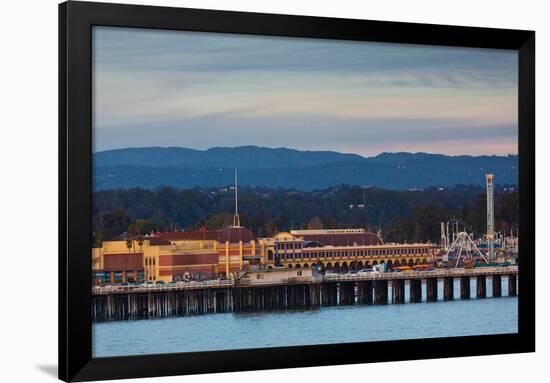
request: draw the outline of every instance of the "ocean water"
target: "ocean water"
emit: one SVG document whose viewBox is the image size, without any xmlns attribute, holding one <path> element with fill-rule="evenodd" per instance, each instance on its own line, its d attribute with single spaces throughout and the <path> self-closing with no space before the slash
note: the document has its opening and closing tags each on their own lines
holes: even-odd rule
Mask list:
<svg viewBox="0 0 550 383">
<path fill-rule="evenodd" d="M 93 357 L 99 357 L 238 349 L 389 340 L 511 333 L 517 333 L 518 297 L 475 299 L 475 279 L 471 280 L 472 299 L 412 304 L 373 306 L 341 306 L 307 310 L 275 312 L 261 312 L 240 314 L 230 313 L 146 320 L 94 323 L 93 328 Z M 502 294 L 507 294 L 507 280 L 503 278 Z M 487 296 L 492 296 L 490 278 L 487 282 Z M 459 296 L 459 284 L 455 282 L 455 298 Z M 443 286 L 440 282 L 438 295 L 442 298 Z M 408 302 L 408 286 L 406 286 L 406 299 Z M 425 285 L 423 285 L 423 297 L 425 297 Z"/>
</svg>

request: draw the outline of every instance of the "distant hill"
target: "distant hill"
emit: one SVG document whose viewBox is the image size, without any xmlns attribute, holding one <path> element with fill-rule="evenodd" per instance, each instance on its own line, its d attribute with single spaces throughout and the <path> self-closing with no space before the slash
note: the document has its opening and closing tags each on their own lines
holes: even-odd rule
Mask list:
<svg viewBox="0 0 550 383">
<path fill-rule="evenodd" d="M 159 147 L 119 149 L 99 152 L 94 155 L 95 166 L 101 167 L 106 166 L 127 165 L 157 167 L 224 167 L 244 169 L 283 168 L 305 167 L 345 161 L 363 160 L 364 158 L 355 154 L 346 154 L 330 151 L 302 151 L 285 148 L 269 148 L 253 146 L 240 146 L 242 147 L 228 148 L 218 147 L 202 150 L 174 147 L 163 148 Z"/>
<path fill-rule="evenodd" d="M 182 148 L 134 148 L 105 151 L 94 154 L 94 190 L 139 187 L 150 189 L 165 185 L 180 188 L 222 186 L 233 184 L 234 167 L 239 169 L 239 184 L 252 186 L 294 188 L 302 190 L 315 190 L 343 184 L 378 187 L 388 189 L 400 190 L 425 188 L 433 186 L 474 185 L 484 185 L 486 173 L 494 173 L 497 184 L 517 184 L 517 155 L 503 156 L 452 156 L 422 153 L 383 153 L 373 158 L 328 151 L 302 151 L 284 148 L 275 149 L 251 146 L 233 148 L 212 148 L 204 151 Z"/>
</svg>

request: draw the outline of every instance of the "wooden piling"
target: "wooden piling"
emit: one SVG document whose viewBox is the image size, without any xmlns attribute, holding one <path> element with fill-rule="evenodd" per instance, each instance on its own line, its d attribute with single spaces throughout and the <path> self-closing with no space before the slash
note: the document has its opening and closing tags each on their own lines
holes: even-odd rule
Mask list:
<svg viewBox="0 0 550 383">
<path fill-rule="evenodd" d="M 493 276 L 492 277 L 492 297 L 501 297 L 502 295 L 502 279 L 500 275 L 495 275 Z"/>
<path fill-rule="evenodd" d="M 397 304 L 404 304 L 405 302 L 405 281 L 403 280 L 393 280 L 392 283 L 392 303 Z"/>
<path fill-rule="evenodd" d="M 454 278 L 452 277 L 448 277 L 444 278 L 444 299 L 445 301 L 449 301 L 454 299 Z"/>
<path fill-rule="evenodd" d="M 353 305 L 355 302 L 355 284 L 352 282 L 342 282 L 340 283 L 339 284 L 339 305 Z"/>
<path fill-rule="evenodd" d="M 433 302 L 437 301 L 438 297 L 438 279 L 436 278 L 428 278 L 426 281 L 426 298 L 427 302 Z"/>
<path fill-rule="evenodd" d="M 374 285 L 375 295 L 375 304 L 380 305 L 384 305 L 388 303 L 388 281 L 386 280 L 376 280 Z"/>
<path fill-rule="evenodd" d="M 517 296 L 517 279 L 516 275 L 509 275 L 508 278 L 508 296 Z"/>
<path fill-rule="evenodd" d="M 357 303 L 360 305 L 372 305 L 373 303 L 373 285 L 372 281 L 362 281 L 357 283 Z"/>
<path fill-rule="evenodd" d="M 321 295 L 320 288 L 321 288 L 320 283 L 316 283 L 312 284 L 306 285 L 306 292 L 308 297 L 307 306 L 312 307 L 318 307 L 321 305 L 320 296 Z"/>
<path fill-rule="evenodd" d="M 323 283 L 322 286 L 321 290 L 322 300 L 322 305 L 325 306 L 333 306 L 337 305 L 337 283 L 331 282 L 327 283 Z"/>
<path fill-rule="evenodd" d="M 419 279 L 411 279 L 409 284 L 410 296 L 410 303 L 420 303 L 422 300 L 422 293 L 421 280 Z"/>
<path fill-rule="evenodd" d="M 483 275 L 479 275 L 477 276 L 476 289 L 476 295 L 478 299 L 485 298 L 486 298 L 486 277 Z"/>
<path fill-rule="evenodd" d="M 460 297 L 462 299 L 470 299 L 471 295 L 470 288 L 470 277 L 466 277 L 464 276 L 460 278 L 460 288 L 461 292 Z"/>
</svg>

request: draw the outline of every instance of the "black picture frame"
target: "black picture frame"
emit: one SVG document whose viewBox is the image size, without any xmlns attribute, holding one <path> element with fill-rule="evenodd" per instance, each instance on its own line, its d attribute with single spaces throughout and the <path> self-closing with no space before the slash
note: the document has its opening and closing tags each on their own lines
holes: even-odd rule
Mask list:
<svg viewBox="0 0 550 383">
<path fill-rule="evenodd" d="M 66 381 L 79 381 L 268 369 L 482 355 L 533 352 L 535 348 L 535 142 L 535 31 L 420 24 L 208 10 L 68 1 L 59 5 L 59 378 Z M 91 132 L 92 126 L 91 71 L 91 28 L 95 25 L 301 37 L 505 49 L 517 50 L 519 54 L 518 98 L 519 136 L 520 242 L 521 264 L 519 268 L 519 314 L 517 334 L 475 336 L 270 348 L 258 353 L 255 349 L 99 358 L 92 358 L 91 281 Z"/>
</svg>

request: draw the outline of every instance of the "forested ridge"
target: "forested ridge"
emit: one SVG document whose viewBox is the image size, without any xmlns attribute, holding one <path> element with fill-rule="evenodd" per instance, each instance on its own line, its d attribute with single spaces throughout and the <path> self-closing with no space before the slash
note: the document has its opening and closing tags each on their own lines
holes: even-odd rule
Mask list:
<svg viewBox="0 0 550 383">
<path fill-rule="evenodd" d="M 93 153 L 93 187 L 95 191 L 121 188 L 126 189 L 138 187 L 152 190 L 161 186 L 169 186 L 177 188 L 214 187 L 233 182 L 234 170 L 238 168 L 240 185 L 253 187 L 297 189 L 307 191 L 319 190 L 341 185 L 367 186 L 395 190 L 407 190 L 413 188 L 427 188 L 435 185 L 449 187 L 459 184 L 484 186 L 486 173 L 493 173 L 498 183 L 517 183 L 518 155 L 497 156 L 493 155 L 473 156 L 454 156 L 426 153 L 382 153 L 373 157 L 327 151 L 307 151 L 284 148 L 270 148 L 251 146 L 229 148 L 213 148 L 206 150 L 197 150 L 182 148 L 127 148 Z"/>
<path fill-rule="evenodd" d="M 293 189 L 249 187 L 239 189 L 239 212 L 242 224 L 258 236 L 272 235 L 279 231 L 304 228 L 364 228 L 374 231 L 380 230 L 385 242 L 439 242 L 441 222 L 454 217 L 467 224 L 477 234 L 482 234 L 486 227 L 486 196 L 484 188 L 477 186 L 456 186 L 449 189 L 440 187 L 414 191 L 398 191 L 344 185 L 315 191 L 301 191 Z M 133 235 L 144 235 L 152 231 L 209 229 L 214 230 L 231 224 L 234 210 L 234 191 L 229 187 L 179 189 L 168 187 L 161 187 L 152 190 L 139 188 L 97 191 L 93 193 L 93 229 L 95 241 L 113 239 L 126 233 Z M 495 221 L 497 230 L 507 231 L 518 226 L 518 194 L 514 187 L 503 185 L 495 189 Z"/>
</svg>

